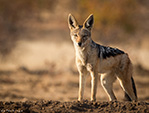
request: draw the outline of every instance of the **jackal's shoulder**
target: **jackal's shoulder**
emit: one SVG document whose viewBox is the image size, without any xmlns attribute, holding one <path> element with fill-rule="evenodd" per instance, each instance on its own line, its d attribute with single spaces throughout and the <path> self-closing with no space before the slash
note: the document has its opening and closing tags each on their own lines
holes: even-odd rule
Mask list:
<svg viewBox="0 0 149 113">
<path fill-rule="evenodd" d="M 98 50 L 98 57 L 101 58 L 105 59 L 112 56 L 113 57 L 114 57 L 121 54 L 125 54 L 125 52 L 117 48 L 113 48 L 108 46 L 104 46 L 102 45 L 96 44 L 96 46 Z"/>
</svg>

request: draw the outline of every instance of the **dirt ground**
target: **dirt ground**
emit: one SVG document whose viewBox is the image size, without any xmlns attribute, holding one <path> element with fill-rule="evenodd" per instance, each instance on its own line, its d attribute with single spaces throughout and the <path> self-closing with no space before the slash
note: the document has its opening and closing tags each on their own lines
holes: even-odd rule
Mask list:
<svg viewBox="0 0 149 113">
<path fill-rule="evenodd" d="M 93 113 L 100 112 L 104 113 L 107 112 L 121 112 L 119 113 L 128 112 L 126 113 L 130 112 L 143 113 L 148 113 L 149 111 L 149 103 L 145 102 L 137 101 L 139 102 L 121 102 L 117 101 L 105 102 L 96 101 L 98 102 L 91 102 L 86 100 L 81 102 L 76 101 L 70 102 L 64 102 L 48 100 L 41 100 L 39 101 L 35 101 L 17 102 L 0 102 L 0 106 L 1 112 L 30 112 L 34 113 L 43 112 L 41 113 L 48 112 L 58 112 L 56 113 L 65 112 L 69 113 L 74 112 L 95 112 Z"/>
</svg>

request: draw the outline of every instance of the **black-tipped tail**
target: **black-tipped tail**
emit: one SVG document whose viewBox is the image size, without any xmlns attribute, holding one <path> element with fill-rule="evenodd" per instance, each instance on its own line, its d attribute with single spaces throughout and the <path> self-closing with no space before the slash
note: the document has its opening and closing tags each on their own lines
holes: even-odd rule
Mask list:
<svg viewBox="0 0 149 113">
<path fill-rule="evenodd" d="M 133 85 L 133 91 L 137 99 L 137 92 L 135 84 L 133 77 L 131 77 L 132 87 Z M 124 96 L 124 100 L 127 101 L 133 101 L 131 99 L 125 91 Z"/>
</svg>

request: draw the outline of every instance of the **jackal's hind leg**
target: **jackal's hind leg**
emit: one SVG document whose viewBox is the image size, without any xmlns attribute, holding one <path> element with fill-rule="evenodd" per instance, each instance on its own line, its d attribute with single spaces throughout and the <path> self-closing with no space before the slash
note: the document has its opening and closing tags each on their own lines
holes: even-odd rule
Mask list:
<svg viewBox="0 0 149 113">
<path fill-rule="evenodd" d="M 132 87 L 133 85 L 133 91 L 137 99 L 137 92 L 135 84 L 133 77 L 131 77 Z M 132 101 L 128 94 L 124 91 L 124 101 Z"/>
<path fill-rule="evenodd" d="M 133 87 L 131 82 L 131 78 L 130 77 L 128 78 L 122 78 L 124 79 L 119 78 L 120 84 L 123 89 L 128 95 L 131 99 L 132 100 L 137 100 L 137 96 L 136 98 Z"/>
<path fill-rule="evenodd" d="M 113 83 L 116 79 L 115 75 L 113 73 L 109 73 L 107 74 L 102 74 L 101 77 L 101 84 L 103 87 L 108 96 L 110 101 L 115 100 L 116 100 L 116 98 L 113 91 Z"/>
</svg>

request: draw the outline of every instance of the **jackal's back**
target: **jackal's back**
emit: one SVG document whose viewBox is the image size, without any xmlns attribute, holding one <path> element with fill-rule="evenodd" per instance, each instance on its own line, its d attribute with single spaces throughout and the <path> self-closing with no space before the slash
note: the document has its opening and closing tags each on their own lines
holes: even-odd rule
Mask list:
<svg viewBox="0 0 149 113">
<path fill-rule="evenodd" d="M 105 59 L 110 57 L 114 57 L 121 54 L 123 54 L 125 53 L 121 50 L 116 48 L 108 47 L 100 45 L 98 45 L 98 51 L 99 49 L 98 56 L 99 58 L 103 57 L 101 58 Z"/>
</svg>

